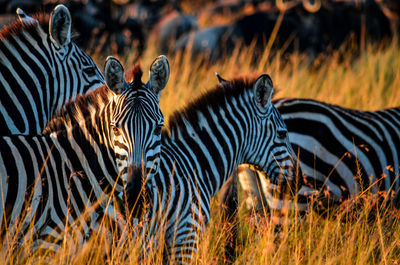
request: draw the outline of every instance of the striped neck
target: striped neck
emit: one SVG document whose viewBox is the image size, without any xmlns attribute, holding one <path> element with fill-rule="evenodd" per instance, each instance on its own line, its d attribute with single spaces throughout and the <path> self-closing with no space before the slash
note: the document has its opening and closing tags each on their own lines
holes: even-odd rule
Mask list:
<svg viewBox="0 0 400 265">
<path fill-rule="evenodd" d="M 245 106 L 244 102 L 250 101 L 250 91 L 246 91 L 241 95 L 231 98 L 218 106 L 200 110 L 197 111 L 193 118 L 189 121 L 182 112 L 180 119 L 180 126 L 174 126 L 170 132 L 170 136 L 164 135 L 162 145 L 165 146 L 183 150 L 181 156 L 186 156 L 199 178 L 203 179 L 207 183 L 211 183 L 210 190 L 210 195 L 214 195 L 222 186 L 227 179 L 240 164 L 245 162 L 245 157 L 251 148 L 248 135 L 251 130 L 251 123 L 248 123 L 249 118 L 243 109 L 239 110 L 243 113 L 237 116 L 240 106 Z M 164 160 L 160 162 L 162 168 Z M 163 160 L 164 152 L 161 158 Z"/>
</svg>

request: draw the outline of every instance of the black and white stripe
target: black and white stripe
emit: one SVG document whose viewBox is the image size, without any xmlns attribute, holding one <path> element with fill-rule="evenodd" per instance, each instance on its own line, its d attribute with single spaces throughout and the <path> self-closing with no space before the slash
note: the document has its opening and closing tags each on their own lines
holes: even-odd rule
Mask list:
<svg viewBox="0 0 400 265">
<path fill-rule="evenodd" d="M 54 117 L 64 104 L 77 95 L 96 88 L 104 83 L 103 75 L 92 59 L 71 40 L 71 17 L 67 8 L 59 4 L 53 11 L 49 20 L 43 15 L 34 19 L 28 16 L 18 8 L 17 13 L 20 19 L 12 25 L 4 27 L 0 32 L 0 135 L 19 134 L 40 134 L 50 119 Z"/>
<path fill-rule="evenodd" d="M 6 240 L 17 236 L 21 241 L 28 240 L 33 234 L 35 247 L 58 249 L 61 238 L 69 240 L 70 234 L 64 235 L 66 223 L 77 237 L 78 243 L 82 242 L 92 229 L 96 229 L 100 218 L 104 215 L 108 216 L 118 224 L 123 224 L 123 215 L 111 200 L 115 194 L 117 200 L 121 200 L 126 182 L 126 174 L 130 172 L 129 168 L 136 166 L 136 151 L 143 160 L 152 166 L 160 151 L 161 135 L 158 130 L 163 123 L 163 116 L 158 104 L 160 93 L 167 83 L 169 72 L 168 63 L 165 56 L 160 56 L 151 64 L 150 81 L 144 85 L 141 80 L 142 73 L 139 67 L 134 67 L 134 80 L 128 84 L 125 80 L 123 68 L 117 60 L 109 57 L 106 62 L 105 71 L 108 88 L 103 86 L 82 96 L 64 106 L 59 117 L 50 122 L 43 136 L 30 136 L 20 135 L 4 136 L 0 138 L 0 168 L 2 195 L 0 199 L 0 223 L 2 239 Z M 16 222 L 23 226 L 15 231 Z"/>
<path fill-rule="evenodd" d="M 265 74 L 254 80 L 237 79 L 231 82 L 225 81 L 214 90 L 207 93 L 188 106 L 182 111 L 177 112 L 170 117 L 168 131 L 163 131 L 160 165 L 158 171 L 152 172 L 146 176 L 143 187 L 145 191 L 142 199 L 150 205 L 145 213 L 145 218 L 149 220 L 147 224 L 147 236 L 152 235 L 158 238 L 163 238 L 159 233 L 165 233 L 168 255 L 172 262 L 183 262 L 191 257 L 196 250 L 201 233 L 210 218 L 210 199 L 217 192 L 239 164 L 248 163 L 267 173 L 273 183 L 288 182 L 293 178 L 293 167 L 292 152 L 287 135 L 287 130 L 279 113 L 271 103 L 271 98 L 273 91 L 272 82 L 269 76 Z M 133 204 L 138 197 L 138 182 L 128 183 L 127 193 Z"/>
<path fill-rule="evenodd" d="M 301 196 L 317 191 L 321 196 L 328 195 L 329 202 L 339 203 L 344 200 L 359 195 L 362 191 L 368 191 L 374 194 L 383 192 L 388 202 L 394 198 L 394 204 L 399 204 L 400 143 L 400 108 L 393 108 L 374 111 L 362 111 L 345 108 L 309 99 L 280 99 L 273 102 L 281 114 L 289 130 L 289 138 L 295 152 L 299 154 L 299 160 L 302 171 L 306 178 L 306 185 L 300 189 L 299 194 Z M 247 170 L 242 170 L 239 178 L 241 183 L 256 182 L 257 177 L 261 183 L 264 178 Z M 245 186 L 257 197 L 270 196 L 267 184 L 262 189 L 263 194 L 259 194 L 256 185 Z M 254 199 L 253 203 L 257 207 L 258 202 Z M 269 204 L 273 207 L 273 203 Z"/>
</svg>

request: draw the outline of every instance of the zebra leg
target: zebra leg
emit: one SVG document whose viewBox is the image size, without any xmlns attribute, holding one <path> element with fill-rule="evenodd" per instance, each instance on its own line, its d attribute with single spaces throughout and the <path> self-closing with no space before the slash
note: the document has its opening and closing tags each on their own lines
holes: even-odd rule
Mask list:
<svg viewBox="0 0 400 265">
<path fill-rule="evenodd" d="M 224 247 L 224 263 L 231 263 L 234 261 L 235 255 L 236 244 L 239 226 L 238 219 L 238 208 L 237 175 L 237 171 L 235 171 L 228 179 L 221 189 L 217 196 L 218 196 L 218 200 L 222 213 L 223 222 L 226 226 L 230 228 L 228 236 L 226 243 Z"/>
<path fill-rule="evenodd" d="M 267 200 L 263 194 L 263 186 L 266 183 L 262 183 L 261 176 L 246 166 L 239 166 L 237 171 L 228 179 L 224 185 L 220 190 L 218 194 L 218 200 L 224 213 L 234 213 L 237 209 L 238 205 L 237 182 L 236 178 L 238 179 L 243 190 L 245 195 L 246 206 L 247 210 L 252 211 L 266 215 L 269 211 Z M 235 194 L 233 194 L 233 189 L 235 189 Z M 236 202 L 231 201 L 236 199 Z"/>
<path fill-rule="evenodd" d="M 223 222 L 232 228 L 226 243 L 225 248 L 224 258 L 226 262 L 232 262 L 235 256 L 236 242 L 239 228 L 238 215 L 238 210 L 239 206 L 238 201 L 238 181 L 239 181 L 244 192 L 245 196 L 246 206 L 249 211 L 266 216 L 270 210 L 268 206 L 267 201 L 262 191 L 262 183 L 261 176 L 246 166 L 239 166 L 237 170 L 232 175 L 225 183 L 220 190 L 217 198 L 223 217 Z"/>
<path fill-rule="evenodd" d="M 243 190 L 245 195 L 246 206 L 248 210 L 253 212 L 258 213 L 265 215 L 269 212 L 268 204 L 263 191 L 268 183 L 262 183 L 265 182 L 262 178 L 263 176 L 252 170 L 248 167 L 243 165 L 238 167 L 238 179 Z"/>
</svg>

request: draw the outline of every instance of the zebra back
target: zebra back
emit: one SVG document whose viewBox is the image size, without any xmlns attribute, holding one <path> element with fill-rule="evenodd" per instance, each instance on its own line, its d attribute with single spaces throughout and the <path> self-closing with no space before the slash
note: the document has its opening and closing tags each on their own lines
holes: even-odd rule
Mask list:
<svg viewBox="0 0 400 265">
<path fill-rule="evenodd" d="M 383 194 L 383 201 L 390 201 L 394 198 L 394 203 L 399 205 L 399 189 L 400 185 L 399 176 L 400 157 L 398 151 L 400 147 L 400 108 L 385 109 L 376 111 L 362 111 L 350 109 L 309 99 L 287 99 L 283 98 L 274 102 L 286 123 L 289 131 L 289 139 L 298 157 L 302 171 L 305 176 L 305 185 L 299 191 L 299 198 L 317 194 L 323 203 L 339 203 L 366 191 L 376 194 Z M 255 183 L 263 181 L 264 177 L 253 173 L 243 168 L 238 178 L 243 185 L 254 197 L 259 199 L 269 195 L 268 184 L 262 187 L 261 194 Z M 261 208 L 256 199 L 247 198 L 254 207 Z M 303 199 L 301 209 L 307 209 L 307 200 Z"/>
<path fill-rule="evenodd" d="M 367 189 L 374 193 L 381 191 L 390 191 L 397 192 L 399 188 L 400 155 L 398 151 L 400 147 L 400 113 L 399 108 L 386 109 L 375 111 L 362 111 L 350 109 L 313 100 L 301 99 L 281 99 L 275 103 L 289 128 L 289 137 L 294 147 L 299 150 L 299 160 L 304 173 L 315 183 L 318 190 L 327 189 L 336 200 L 341 200 L 354 196 Z M 301 122 L 302 126 L 298 126 Z"/>
<path fill-rule="evenodd" d="M 67 8 L 59 4 L 53 11 L 49 18 L 42 14 L 33 18 L 28 17 L 19 8 L 18 13 L 20 19 L 12 24 L 3 28 L 0 33 L 0 135 L 19 134 L 37 134 L 41 133 L 50 119 L 54 117 L 65 103 L 69 100 L 75 98 L 77 94 L 83 93 L 96 88 L 105 82 L 102 74 L 92 59 L 71 40 L 71 17 Z"/>
</svg>

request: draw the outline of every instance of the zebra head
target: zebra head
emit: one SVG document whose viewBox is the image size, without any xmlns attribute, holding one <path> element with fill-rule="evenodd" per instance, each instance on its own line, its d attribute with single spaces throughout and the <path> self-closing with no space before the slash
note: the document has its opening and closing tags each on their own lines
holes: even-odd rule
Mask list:
<svg viewBox="0 0 400 265">
<path fill-rule="evenodd" d="M 110 117 L 110 133 L 112 145 L 116 156 L 118 169 L 120 176 L 123 180 L 133 184 L 141 181 L 143 176 L 153 170 L 157 171 L 159 162 L 159 155 L 161 147 L 161 130 L 164 123 L 164 118 L 159 106 L 160 94 L 168 82 L 169 74 L 169 66 L 167 58 L 162 55 L 155 59 L 150 68 L 149 80 L 147 84 L 142 83 L 141 79 L 142 71 L 136 66 L 134 70 L 134 80 L 131 82 L 125 82 L 124 69 L 118 60 L 112 57 L 108 57 L 105 64 L 105 77 L 108 88 L 114 92 Z"/>
<path fill-rule="evenodd" d="M 82 50 L 72 41 L 71 25 L 72 21 L 70 12 L 64 5 L 60 4 L 55 7 L 50 16 L 49 25 L 49 34 L 45 34 L 42 29 L 42 36 L 46 36 L 44 42 L 51 54 L 51 61 L 49 62 L 53 77 L 57 78 L 51 86 L 55 86 L 56 98 L 52 99 L 51 110 L 52 115 L 56 114 L 68 100 L 75 98 L 77 94 L 82 94 L 98 87 L 104 84 L 104 76 L 91 57 Z M 31 19 L 19 9 L 17 12 L 22 23 L 33 23 Z"/>
<path fill-rule="evenodd" d="M 289 141 L 288 131 L 283 119 L 271 101 L 274 90 L 272 81 L 269 75 L 263 73 L 256 81 L 253 86 L 253 93 L 255 116 L 255 123 L 256 123 L 253 149 L 250 154 L 248 164 L 259 165 L 254 167 L 267 175 L 272 189 L 278 185 L 284 183 L 289 183 L 294 180 L 295 170 L 295 155 Z"/>
<path fill-rule="evenodd" d="M 104 84 L 104 77 L 93 60 L 72 41 L 71 26 L 71 15 L 68 9 L 62 5 L 57 5 L 50 16 L 39 15 L 33 18 L 24 13 L 22 9 L 16 9 L 19 20 L 0 29 L 0 62 L 1 74 L 0 94 L 5 95 L 1 97 L 0 110 L 5 118 L 0 127 L 0 131 L 4 134 L 41 134 L 49 121 L 58 115 L 62 108 L 67 102 L 76 98 L 78 94 L 83 94 Z"/>
<path fill-rule="evenodd" d="M 104 83 L 104 77 L 92 58 L 79 48 L 75 43 L 71 41 L 72 36 L 71 31 L 71 15 L 67 7 L 61 4 L 55 7 L 50 16 L 49 29 L 50 40 L 56 56 L 59 61 L 65 69 L 64 72 L 69 72 L 71 76 L 64 76 L 65 81 L 70 78 L 72 85 L 69 92 L 74 96 L 72 93 L 76 94 L 80 94 L 96 88 Z M 80 82 L 75 82 L 72 80 L 80 80 Z"/>
<path fill-rule="evenodd" d="M 248 114 L 249 137 L 250 145 L 245 154 L 244 159 L 250 166 L 266 175 L 269 181 L 270 189 L 282 183 L 289 183 L 294 180 L 295 170 L 295 155 L 289 141 L 288 131 L 284 122 L 280 114 L 271 102 L 272 97 L 274 90 L 272 81 L 269 75 L 263 73 L 254 83 L 251 92 L 250 104 Z M 217 74 L 218 81 L 222 86 L 230 83 Z"/>
</svg>

